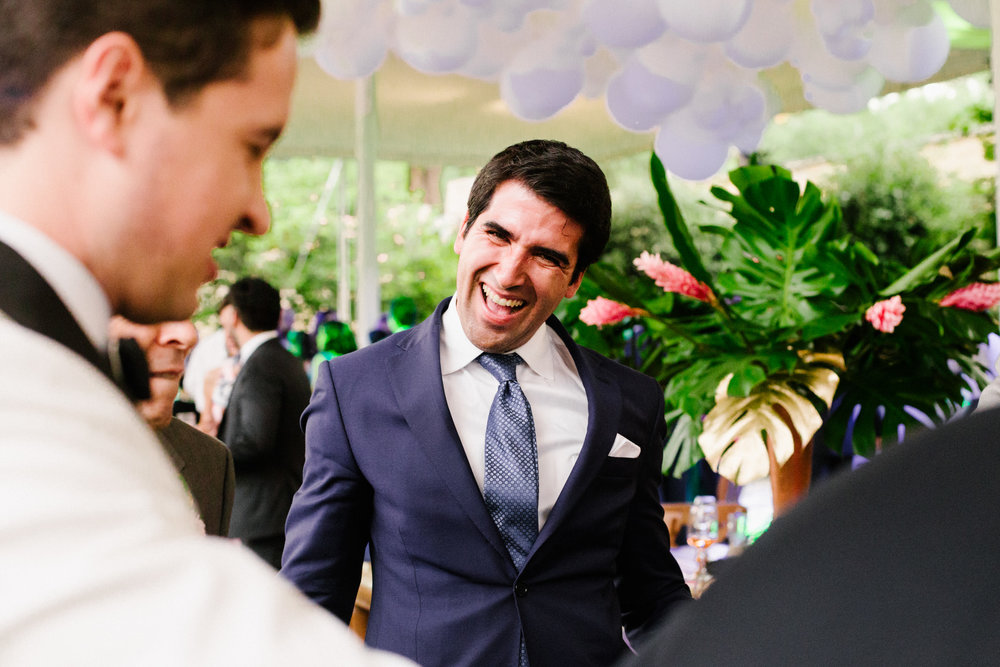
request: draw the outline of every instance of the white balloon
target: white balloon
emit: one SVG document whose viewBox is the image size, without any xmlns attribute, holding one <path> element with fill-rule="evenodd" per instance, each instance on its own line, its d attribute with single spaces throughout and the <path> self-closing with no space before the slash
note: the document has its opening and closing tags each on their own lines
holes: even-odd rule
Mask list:
<svg viewBox="0 0 1000 667">
<path fill-rule="evenodd" d="M 767 106 L 764 93 L 755 82 L 743 79 L 740 73 L 731 72 L 717 72 L 699 87 L 686 110 L 696 125 L 716 140 L 723 143 L 732 143 L 739 137 L 744 140 L 749 136 L 759 135 L 768 119 Z"/>
<path fill-rule="evenodd" d="M 706 63 L 712 55 L 712 47 L 680 38 L 672 34 L 668 33 L 648 45 L 634 51 L 635 57 L 650 73 L 682 83 L 693 84 L 701 77 Z"/>
<path fill-rule="evenodd" d="M 740 66 L 757 69 L 767 68 L 777 65 L 787 58 L 794 36 L 794 25 L 787 7 L 783 7 L 780 0 L 756 0 L 745 24 L 736 35 L 726 42 L 725 48 L 727 56 Z"/>
<path fill-rule="evenodd" d="M 989 0 L 950 0 L 950 4 L 955 13 L 975 27 L 984 28 L 991 28 L 990 4 Z"/>
<path fill-rule="evenodd" d="M 478 25 L 478 35 L 475 52 L 465 64 L 456 70 L 461 75 L 484 80 L 497 80 L 504 67 L 508 64 L 511 53 L 517 53 L 529 40 L 528 32 L 524 30 L 509 32 L 500 30 L 488 22 L 480 21 Z"/>
<path fill-rule="evenodd" d="M 724 41 L 735 35 L 742 27 L 746 21 L 750 11 L 750 0 L 658 0 L 660 11 L 670 30 L 686 39 L 701 42 L 713 42 Z"/>
<path fill-rule="evenodd" d="M 729 153 L 729 145 L 691 131 L 684 118 L 675 119 L 669 120 L 658 131 L 654 141 L 654 151 L 663 163 L 665 168 L 675 175 L 688 180 L 705 180 L 716 174 L 725 163 Z"/>
<path fill-rule="evenodd" d="M 535 9 L 531 0 L 498 0 L 494 5 L 494 10 L 491 20 L 495 26 L 502 30 L 509 31 L 517 30 L 521 28 L 528 13 Z"/>
<path fill-rule="evenodd" d="M 869 101 L 881 91 L 885 81 L 881 74 L 873 68 L 869 67 L 860 74 L 852 85 L 838 88 L 828 88 L 809 82 L 804 82 L 803 89 L 803 94 L 806 100 L 815 107 L 824 109 L 833 113 L 844 114 L 854 113 L 865 109 Z"/>
<path fill-rule="evenodd" d="M 541 66 L 533 70 L 522 72 L 505 71 L 501 76 L 500 83 L 501 96 L 514 115 L 524 120 L 537 121 L 552 117 L 572 102 L 582 89 L 583 81 L 582 68 L 570 69 L 557 69 Z"/>
<path fill-rule="evenodd" d="M 869 22 L 874 18 L 875 10 L 872 0 L 811 0 L 810 8 L 816 20 L 817 28 L 821 34 L 840 32 L 845 26 L 860 28 Z"/>
<path fill-rule="evenodd" d="M 686 104 L 692 97 L 694 90 L 693 85 L 658 76 L 652 73 L 636 58 L 632 57 L 626 63 L 622 71 L 617 74 L 609 81 L 605 100 L 609 113 L 616 122 L 625 129 L 638 132 L 651 130 L 667 115 Z"/>
<path fill-rule="evenodd" d="M 500 90 L 502 99 L 516 116 L 525 120 L 542 120 L 553 116 L 570 103 L 581 92 L 584 81 L 583 63 L 572 43 L 571 36 L 563 35 L 550 35 L 546 40 L 538 40 L 523 47 L 500 75 Z"/>
<path fill-rule="evenodd" d="M 875 12 L 872 0 L 812 0 L 811 5 L 812 12 L 816 19 L 816 27 L 820 34 L 827 50 L 835 57 L 847 60 L 857 60 L 863 58 L 870 48 L 871 41 L 866 34 L 866 28 L 872 21 Z"/>
<path fill-rule="evenodd" d="M 824 41 L 813 22 L 798 20 L 796 24 L 796 37 L 789 55 L 789 62 L 798 69 L 804 82 L 832 89 L 846 88 L 854 84 L 859 74 L 868 66 L 864 60 L 846 60 L 836 57 L 827 50 Z"/>
<path fill-rule="evenodd" d="M 871 48 L 871 40 L 861 34 L 858 30 L 845 26 L 835 33 L 823 33 L 823 42 L 828 51 L 835 57 L 846 60 L 859 60 L 865 57 Z"/>
<path fill-rule="evenodd" d="M 939 70 L 946 61 L 950 48 L 950 42 L 946 27 L 940 16 L 935 13 L 931 21 L 926 25 L 915 27 L 896 25 L 877 26 L 873 34 L 872 48 L 869 54 L 869 62 L 888 79 L 899 82 L 914 83 L 927 79 Z"/>
<path fill-rule="evenodd" d="M 635 48 L 647 44 L 660 36 L 666 28 L 656 0 L 629 0 L 628 4 L 623 6 L 622 0 L 588 0 L 583 8 L 582 15 L 583 22 L 597 39 L 609 46 Z"/>
<path fill-rule="evenodd" d="M 389 48 L 388 37 L 391 15 L 377 0 L 345 0 L 325 6 L 315 44 L 315 59 L 322 69 L 332 76 L 342 79 L 363 78 L 375 72 L 384 61 Z"/>
<path fill-rule="evenodd" d="M 401 16 L 397 19 L 395 35 L 396 50 L 403 59 L 417 70 L 429 73 L 445 73 L 454 71 L 466 63 L 474 54 L 476 47 L 477 26 L 476 15 L 463 5 L 453 5 L 443 2 L 437 2 L 429 6 L 424 13 L 408 16 Z"/>
</svg>

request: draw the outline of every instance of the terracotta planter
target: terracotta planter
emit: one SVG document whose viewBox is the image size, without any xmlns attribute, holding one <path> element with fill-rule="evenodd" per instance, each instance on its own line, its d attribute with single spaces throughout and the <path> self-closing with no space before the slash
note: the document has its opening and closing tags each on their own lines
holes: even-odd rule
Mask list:
<svg viewBox="0 0 1000 667">
<path fill-rule="evenodd" d="M 770 471 L 770 481 L 773 499 L 774 517 L 780 516 L 808 493 L 811 480 L 812 458 L 812 448 L 813 444 L 811 439 L 803 444 L 800 435 L 792 426 L 790 419 L 781 406 L 775 405 L 775 409 L 790 428 L 793 435 L 794 451 L 790 458 L 781 466 L 777 464 L 769 438 L 767 451 Z"/>
</svg>

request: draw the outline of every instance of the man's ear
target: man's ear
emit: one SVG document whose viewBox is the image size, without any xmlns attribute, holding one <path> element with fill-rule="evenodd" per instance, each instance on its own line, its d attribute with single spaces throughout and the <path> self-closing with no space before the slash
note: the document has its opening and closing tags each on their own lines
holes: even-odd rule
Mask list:
<svg viewBox="0 0 1000 667">
<path fill-rule="evenodd" d="M 581 285 L 585 270 L 583 270 L 577 275 L 576 279 L 569 284 L 563 298 L 570 298 L 574 296 Z"/>
<path fill-rule="evenodd" d="M 123 32 L 110 32 L 98 38 L 84 51 L 76 84 L 73 90 L 73 110 L 75 118 L 84 135 L 92 142 L 118 155 L 124 153 L 123 127 L 132 116 L 138 103 L 137 96 L 143 83 L 146 66 L 140 50 L 133 38 Z"/>
<path fill-rule="evenodd" d="M 459 227 L 453 247 L 455 253 L 460 254 L 466 232 L 466 227 L 469 217 L 469 213 L 467 211 Z"/>
</svg>

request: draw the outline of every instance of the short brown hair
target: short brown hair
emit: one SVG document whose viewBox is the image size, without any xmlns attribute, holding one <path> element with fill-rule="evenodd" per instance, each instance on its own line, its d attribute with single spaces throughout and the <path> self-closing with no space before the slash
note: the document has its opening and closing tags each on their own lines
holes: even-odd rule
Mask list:
<svg viewBox="0 0 1000 667">
<path fill-rule="evenodd" d="M 209 83 L 236 77 L 243 72 L 255 42 L 255 28 L 261 19 L 288 17 L 301 35 L 315 30 L 319 20 L 320 0 L 0 0 L 0 145 L 15 143 L 33 124 L 33 103 L 39 92 L 56 72 L 101 35 L 115 31 L 125 32 L 135 40 L 154 73 L 160 78 L 168 101 L 178 107 Z"/>
</svg>

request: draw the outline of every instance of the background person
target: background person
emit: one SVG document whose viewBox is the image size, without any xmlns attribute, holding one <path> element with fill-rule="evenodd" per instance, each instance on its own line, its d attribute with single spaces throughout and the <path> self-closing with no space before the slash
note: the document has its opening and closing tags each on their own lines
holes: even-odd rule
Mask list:
<svg viewBox="0 0 1000 667">
<path fill-rule="evenodd" d="M 224 298 L 219 318 L 229 337 L 238 347 L 239 367 L 219 428 L 219 437 L 232 452 L 236 471 L 236 489 L 229 535 L 237 538 L 275 568 L 279 569 L 284 543 L 284 526 L 293 495 L 301 483 L 304 458 L 304 440 L 299 420 L 309 400 L 310 390 L 308 378 L 299 359 L 286 350 L 278 338 L 278 327 L 281 310 L 279 292 L 261 278 L 246 277 L 233 284 Z"/>
<path fill-rule="evenodd" d="M 190 320 L 144 325 L 137 324 L 119 316 L 113 316 L 108 327 L 111 339 L 131 338 L 136 341 L 146 357 L 149 375 L 150 397 L 137 403 L 138 412 L 154 430 L 172 461 L 190 495 L 204 532 L 209 535 L 227 537 L 233 502 L 235 479 L 232 455 L 224 444 L 173 416 L 174 402 L 177 396 L 186 357 L 198 340 L 197 330 Z"/>
<path fill-rule="evenodd" d="M 576 293 L 585 269 L 602 253 L 610 232 L 611 203 L 606 180 L 596 164 L 577 150 L 555 141 L 528 141 L 500 152 L 479 172 L 469 197 L 468 218 L 453 246 L 459 255 L 456 293 L 427 320 L 384 341 L 321 364 L 316 388 L 304 419 L 308 454 L 304 480 L 289 514 L 282 574 L 344 621 L 353 610 L 366 545 L 369 541 L 374 584 L 366 643 L 405 655 L 424 665 L 608 665 L 626 649 L 622 626 L 633 640 L 691 595 L 671 554 L 658 493 L 665 426 L 663 394 L 654 380 L 576 345 L 552 313 L 561 300 Z M 499 380 L 486 364 L 513 370 Z"/>
</svg>

